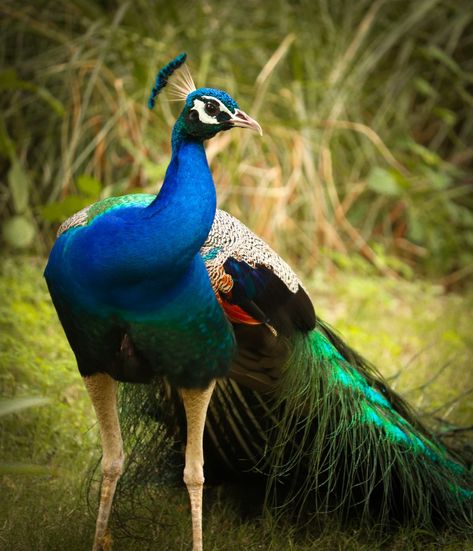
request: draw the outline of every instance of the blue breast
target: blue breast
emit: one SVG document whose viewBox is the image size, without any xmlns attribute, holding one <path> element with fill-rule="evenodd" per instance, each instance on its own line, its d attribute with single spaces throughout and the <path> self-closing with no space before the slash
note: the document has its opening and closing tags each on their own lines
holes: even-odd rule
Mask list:
<svg viewBox="0 0 473 551">
<path fill-rule="evenodd" d="M 186 387 L 203 386 L 215 377 L 226 375 L 234 353 L 233 332 L 215 296 L 199 251 L 209 232 L 216 210 L 215 191 L 201 143 L 182 144 L 173 158 L 160 194 L 150 205 L 129 205 L 111 209 L 92 220 L 87 226 L 70 229 L 59 237 L 51 253 L 45 276 L 82 374 L 91 374 L 91 370 L 107 370 L 106 365 L 117 361 L 113 356 L 114 347 L 106 343 L 100 345 L 101 340 L 115 341 L 115 355 L 125 334 L 132 343 L 133 353 L 154 374 L 168 377 L 173 384 Z"/>
</svg>

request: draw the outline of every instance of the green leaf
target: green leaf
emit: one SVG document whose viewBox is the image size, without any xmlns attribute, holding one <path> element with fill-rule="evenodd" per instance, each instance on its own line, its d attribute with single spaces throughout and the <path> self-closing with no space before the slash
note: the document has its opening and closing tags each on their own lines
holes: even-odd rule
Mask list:
<svg viewBox="0 0 473 551">
<path fill-rule="evenodd" d="M 393 196 L 399 196 L 402 194 L 403 190 L 396 178 L 391 172 L 380 167 L 373 167 L 369 174 L 367 183 L 369 188 L 382 195 Z"/>
<path fill-rule="evenodd" d="M 8 173 L 8 180 L 13 203 L 14 210 L 16 214 L 23 214 L 28 205 L 30 185 L 30 181 L 28 176 L 21 165 L 18 159 L 14 158 L 10 169 Z"/>
<path fill-rule="evenodd" d="M 442 172 L 437 169 L 431 169 L 430 167 L 426 167 L 421 171 L 427 180 L 429 187 L 438 190 L 442 190 L 447 189 L 450 185 L 452 180 L 450 176 L 444 172 Z"/>
<path fill-rule="evenodd" d="M 417 91 L 424 96 L 434 98 L 437 96 L 437 92 L 432 86 L 429 82 L 422 78 L 419 77 L 414 80 L 414 85 Z"/>
<path fill-rule="evenodd" d="M 83 197 L 76 195 L 67 196 L 63 201 L 53 202 L 43 206 L 41 210 L 43 218 L 49 222 L 61 222 L 77 212 L 91 203 L 91 197 Z"/>
<path fill-rule="evenodd" d="M 96 200 L 99 196 L 102 188 L 101 182 L 95 178 L 91 176 L 86 175 L 82 175 L 77 178 L 76 183 L 77 189 L 81 192 Z"/>
<path fill-rule="evenodd" d="M 4 240 L 11 246 L 18 249 L 23 249 L 29 247 L 32 243 L 34 239 L 36 231 L 34 225 L 26 216 L 18 215 L 10 218 L 3 223 L 2 230 Z"/>
<path fill-rule="evenodd" d="M 42 87 L 36 87 L 35 85 L 34 89 L 39 97 L 46 103 L 60 116 L 64 116 L 65 110 L 64 106 L 61 101 L 52 95 L 46 88 Z"/>
<path fill-rule="evenodd" d="M 417 155 L 427 164 L 433 166 L 440 166 L 443 162 L 442 158 L 438 154 L 424 146 L 413 141 L 409 141 L 407 145 L 408 149 L 412 152 Z"/>
<path fill-rule="evenodd" d="M 48 204 L 41 207 L 41 212 L 42 216 L 46 221 L 51 222 L 61 222 L 65 219 L 64 210 L 61 202 L 52 202 Z"/>
<path fill-rule="evenodd" d="M 5 122 L 3 117 L 0 113 L 0 154 L 1 154 L 8 158 L 13 159 L 15 154 L 15 148 L 6 128 Z"/>
<path fill-rule="evenodd" d="M 0 72 L 0 90 L 4 90 L 24 88 L 24 82 L 18 79 L 17 73 L 14 68 L 9 68 Z"/>
<path fill-rule="evenodd" d="M 450 71 L 458 76 L 462 76 L 462 70 L 455 60 L 450 56 L 443 50 L 434 45 L 430 45 L 423 50 L 428 57 L 435 60 L 439 62 L 449 69 Z"/>
<path fill-rule="evenodd" d="M 459 118 L 456 113 L 449 109 L 437 106 L 433 109 L 433 113 L 446 124 L 449 126 L 454 126 Z"/>
</svg>

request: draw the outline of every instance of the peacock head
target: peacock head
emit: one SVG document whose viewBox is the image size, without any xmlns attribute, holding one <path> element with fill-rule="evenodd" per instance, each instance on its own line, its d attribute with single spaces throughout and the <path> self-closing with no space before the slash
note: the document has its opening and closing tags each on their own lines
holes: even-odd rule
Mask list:
<svg viewBox="0 0 473 551">
<path fill-rule="evenodd" d="M 252 129 L 262 134 L 262 130 L 259 123 L 240 110 L 235 100 L 227 93 L 221 90 L 210 88 L 204 88 L 196 89 L 188 68 L 185 64 L 186 54 L 181 54 L 159 71 L 148 102 L 149 109 L 153 109 L 157 95 L 168 84 L 170 88 L 171 99 L 184 101 L 185 105 L 176 123 L 175 128 L 179 134 L 203 140 L 211 138 L 221 131 L 228 130 L 234 127 L 239 127 Z M 174 77 L 171 82 L 167 81 L 174 73 Z"/>
</svg>

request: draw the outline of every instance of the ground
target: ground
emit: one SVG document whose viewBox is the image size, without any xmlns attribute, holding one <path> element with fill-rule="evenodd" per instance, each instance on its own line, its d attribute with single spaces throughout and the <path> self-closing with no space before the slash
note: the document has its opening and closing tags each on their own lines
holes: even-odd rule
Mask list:
<svg viewBox="0 0 473 551">
<path fill-rule="evenodd" d="M 2 394 L 0 409 L 1 434 L 0 481 L 2 499 L 0 503 L 0 547 L 14 551 L 84 550 L 91 547 L 95 519 L 87 512 L 86 491 L 83 481 L 91 464 L 99 458 L 95 420 L 72 355 L 50 302 L 42 275 L 45 259 L 18 257 L 5 259 L 1 267 L 0 290 L 0 387 Z M 306 280 L 318 314 L 338 329 L 349 343 L 373 362 L 398 390 L 424 412 L 444 417 L 454 425 L 472 425 L 473 419 L 471 357 L 473 350 L 471 319 L 473 292 L 445 294 L 441 287 L 431 282 L 407 281 L 337 272 L 329 276 L 319 271 Z M 341 530 L 331 522 L 308 533 L 297 532 L 284 522 L 278 523 L 270 516 L 240 519 L 234 502 L 223 488 L 213 488 L 208 491 L 204 523 L 205 550 L 272 550 L 431 549 L 467 550 L 473 548 L 473 540 L 466 541 L 447 533 L 435 535 L 405 529 L 375 544 L 372 535 L 355 530 Z M 154 512 L 154 522 L 132 522 L 133 530 L 145 539 L 132 539 L 120 532 L 115 537 L 115 549 L 128 551 L 154 549 L 186 550 L 191 546 L 190 516 L 185 488 L 163 487 L 160 509 Z M 20 399 L 46 397 L 46 401 Z"/>
</svg>

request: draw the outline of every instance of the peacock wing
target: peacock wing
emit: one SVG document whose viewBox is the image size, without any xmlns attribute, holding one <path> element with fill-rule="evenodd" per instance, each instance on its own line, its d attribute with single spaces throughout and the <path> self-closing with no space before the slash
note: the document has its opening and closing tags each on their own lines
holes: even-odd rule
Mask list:
<svg viewBox="0 0 473 551">
<path fill-rule="evenodd" d="M 224 211 L 217 210 L 213 225 L 201 252 L 214 290 L 228 318 L 232 322 L 238 346 L 238 351 L 230 373 L 231 377 L 252 389 L 265 392 L 271 391 L 277 383 L 281 368 L 289 353 L 288 340 L 295 332 L 308 332 L 314 328 L 316 319 L 312 303 L 294 271 L 262 240 L 237 219 Z"/>
<path fill-rule="evenodd" d="M 218 210 L 208 238 L 201 251 L 212 285 L 229 319 L 235 324 L 254 325 L 264 324 L 275 336 L 281 334 L 287 337 L 298 331 L 308 332 L 315 327 L 315 312 L 311 301 L 297 276 L 287 263 L 282 259 L 262 240 L 237 219 L 224 211 Z"/>
</svg>

